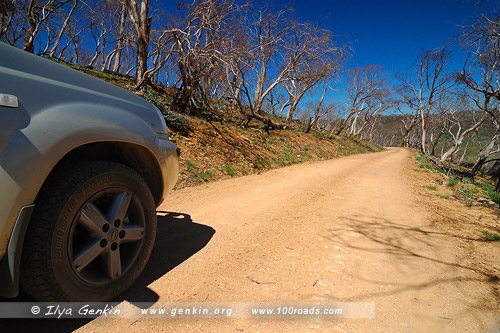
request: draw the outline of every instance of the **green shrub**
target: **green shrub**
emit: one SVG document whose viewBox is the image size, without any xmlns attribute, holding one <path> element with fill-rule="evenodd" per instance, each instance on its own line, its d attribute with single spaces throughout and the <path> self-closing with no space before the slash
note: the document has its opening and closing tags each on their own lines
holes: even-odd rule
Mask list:
<svg viewBox="0 0 500 333">
<path fill-rule="evenodd" d="M 200 182 L 206 181 L 210 178 L 212 178 L 212 173 L 209 171 L 205 171 L 207 172 L 196 173 L 196 175 L 195 175 L 199 183 Z"/>
<path fill-rule="evenodd" d="M 182 133 L 187 134 L 191 130 L 191 126 L 190 122 L 187 118 L 182 115 L 177 114 L 166 108 L 166 103 L 159 98 L 159 96 L 148 90 L 144 97 L 147 101 L 155 105 L 160 111 L 163 115 L 166 122 L 168 126 Z"/>
<path fill-rule="evenodd" d="M 456 179 L 451 179 L 447 182 L 446 186 L 452 187 L 457 185 L 460 182 Z"/>
<path fill-rule="evenodd" d="M 495 190 L 494 189 L 494 187 L 490 184 L 487 182 L 481 182 L 475 185 L 477 185 L 477 186 L 487 192 Z"/>
<path fill-rule="evenodd" d="M 191 129 L 191 125 L 189 120 L 185 117 L 181 115 L 175 113 L 170 110 L 166 109 L 165 112 L 162 112 L 164 116 L 167 126 L 171 127 L 182 133 L 188 133 Z"/>
<path fill-rule="evenodd" d="M 498 233 L 494 233 L 484 230 L 482 231 L 481 231 L 484 236 L 485 240 L 490 241 L 500 241 L 500 235 L 496 234 Z"/>
<path fill-rule="evenodd" d="M 472 198 L 477 192 L 478 191 L 473 188 L 468 186 L 463 186 L 457 191 L 461 194 L 468 198 Z"/>
<path fill-rule="evenodd" d="M 488 195 L 492 201 L 500 205 L 500 194 L 496 192 L 492 189 L 491 189 L 487 191 Z"/>
<path fill-rule="evenodd" d="M 226 166 L 225 164 L 225 169 L 226 173 L 230 175 L 230 176 L 234 176 L 235 174 L 235 170 L 233 166 L 229 164 L 227 164 Z"/>
<path fill-rule="evenodd" d="M 467 184 L 472 184 L 473 182 L 470 178 L 466 177 L 463 177 L 462 179 L 462 183 Z"/>
<path fill-rule="evenodd" d="M 193 172 L 196 167 L 196 165 L 192 162 L 188 160 L 187 163 L 187 169 L 189 172 Z"/>
<path fill-rule="evenodd" d="M 429 162 L 428 159 L 425 155 L 421 154 L 419 154 L 418 156 L 417 154 L 416 160 L 421 163 L 427 163 Z"/>
<path fill-rule="evenodd" d="M 418 166 L 421 168 L 424 168 L 429 170 L 433 170 L 433 168 L 431 164 L 429 163 L 422 163 Z"/>
<path fill-rule="evenodd" d="M 462 195 L 464 198 L 467 206 L 471 207 L 474 203 L 475 201 L 475 195 L 477 194 L 477 190 L 467 185 L 464 185 L 464 186 L 458 189 L 458 193 Z"/>
</svg>

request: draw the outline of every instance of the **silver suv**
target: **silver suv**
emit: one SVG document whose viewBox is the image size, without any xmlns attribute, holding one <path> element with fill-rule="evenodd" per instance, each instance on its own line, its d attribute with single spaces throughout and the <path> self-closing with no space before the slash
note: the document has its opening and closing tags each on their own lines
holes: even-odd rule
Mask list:
<svg viewBox="0 0 500 333">
<path fill-rule="evenodd" d="M 46 301 L 102 301 L 112 299 L 127 289 L 138 277 L 146 265 L 153 247 L 156 231 L 156 208 L 177 182 L 180 150 L 168 139 L 167 128 L 163 116 L 157 108 L 139 97 L 115 86 L 77 71 L 4 44 L 0 44 L 0 296 L 13 297 L 18 294 L 19 284 L 36 299 Z"/>
</svg>

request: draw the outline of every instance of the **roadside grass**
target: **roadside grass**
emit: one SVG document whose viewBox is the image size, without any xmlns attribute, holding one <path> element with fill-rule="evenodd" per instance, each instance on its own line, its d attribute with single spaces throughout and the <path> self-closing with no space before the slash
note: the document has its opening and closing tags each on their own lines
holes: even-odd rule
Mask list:
<svg viewBox="0 0 500 333">
<path fill-rule="evenodd" d="M 454 193 L 454 197 L 465 202 L 466 205 L 470 207 L 480 202 L 481 204 L 496 207 L 493 203 L 500 206 L 500 194 L 495 192 L 493 183 L 490 179 L 477 176 L 476 179 L 467 176 L 467 170 L 462 167 L 457 166 L 453 164 L 441 167 L 437 169 L 433 166 L 428 157 L 418 152 L 415 157 L 417 167 L 412 170 L 423 173 L 430 173 L 436 171 L 447 176 L 444 178 L 434 178 L 436 184 L 441 185 L 445 185 L 451 189 Z M 430 191 L 439 191 L 438 186 L 432 185 L 422 186 Z M 450 195 L 434 194 L 437 196 L 446 199 L 450 199 Z M 480 198 L 489 198 L 489 202 L 482 199 Z"/>
<path fill-rule="evenodd" d="M 424 155 L 420 153 L 416 156 L 416 160 L 421 163 L 428 163 L 429 161 L 427 157 L 427 156 Z"/>
<path fill-rule="evenodd" d="M 418 166 L 421 168 L 424 168 L 429 170 L 433 170 L 433 166 L 429 163 L 422 163 Z"/>
<path fill-rule="evenodd" d="M 467 206 L 470 207 L 473 205 L 476 200 L 478 192 L 476 188 L 473 187 L 466 184 L 462 185 L 459 189 L 458 187 L 457 193 L 460 194 L 458 195 L 464 199 Z"/>
<path fill-rule="evenodd" d="M 485 240 L 488 241 L 500 241 L 500 235 L 496 233 L 491 232 L 484 230 L 482 230 L 481 233 L 482 233 Z"/>
<path fill-rule="evenodd" d="M 459 177 L 455 176 L 449 180 L 446 184 L 449 187 L 453 188 L 455 192 L 462 196 L 466 202 L 469 206 L 478 198 L 482 196 L 490 199 L 490 200 L 500 206 L 500 194 L 494 191 L 494 187 L 491 181 L 487 180 L 481 180 L 475 183 L 474 180 L 468 177 Z"/>
<path fill-rule="evenodd" d="M 226 164 L 224 167 L 225 171 L 228 175 L 233 176 L 236 174 L 235 168 L 230 164 Z"/>
<path fill-rule="evenodd" d="M 425 169 L 430 171 L 434 170 L 434 168 L 430 162 L 427 156 L 423 155 L 424 154 L 419 153 L 416 157 L 417 162 L 419 162 L 419 165 L 418 165 L 420 169 Z"/>
<path fill-rule="evenodd" d="M 492 189 L 491 189 L 487 191 L 487 193 L 491 200 L 497 204 L 500 205 L 500 194 L 496 192 Z"/>
<path fill-rule="evenodd" d="M 495 192 L 493 184 L 486 181 L 481 181 L 483 182 L 478 183 L 477 186 L 486 192 L 487 196 L 494 202 L 499 205 L 500 205 L 500 194 L 496 192 Z"/>
<path fill-rule="evenodd" d="M 187 169 L 186 167 L 187 171 L 192 172 L 193 172 L 196 167 L 196 165 L 192 162 L 188 160 L 187 161 Z"/>
<path fill-rule="evenodd" d="M 211 178 L 213 177 L 213 176 L 210 170 L 207 171 L 194 174 L 198 182 L 203 182 L 207 181 Z"/>
</svg>

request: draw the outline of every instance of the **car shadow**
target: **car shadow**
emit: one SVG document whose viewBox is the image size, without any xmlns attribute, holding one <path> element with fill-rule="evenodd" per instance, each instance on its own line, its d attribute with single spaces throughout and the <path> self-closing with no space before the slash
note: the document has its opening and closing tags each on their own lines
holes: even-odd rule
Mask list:
<svg viewBox="0 0 500 333">
<path fill-rule="evenodd" d="M 167 273 L 205 247 L 216 232 L 213 228 L 193 221 L 190 215 L 183 213 L 159 211 L 157 217 L 157 235 L 155 245 L 149 261 L 144 271 L 136 282 L 123 294 L 112 302 L 127 301 L 134 304 L 140 302 L 142 307 L 146 304 L 152 305 L 159 299 L 159 295 L 147 286 Z M 93 320 L 90 319 L 0 319 L 0 326 L 7 330 L 13 330 L 44 332 L 68 332 L 73 331 Z M 0 302 L 35 302 L 32 298 L 21 291 L 18 297 L 9 299 L 0 297 Z"/>
<path fill-rule="evenodd" d="M 182 213 L 168 212 L 157 212 L 164 215 L 157 215 L 158 223 L 157 237 L 151 257 L 144 271 L 136 283 L 115 301 L 144 302 L 149 302 L 153 303 L 157 301 L 159 296 L 147 287 L 151 283 L 159 278 L 180 264 L 205 247 L 215 233 L 214 229 L 205 225 L 193 222 L 190 215 Z"/>
</svg>

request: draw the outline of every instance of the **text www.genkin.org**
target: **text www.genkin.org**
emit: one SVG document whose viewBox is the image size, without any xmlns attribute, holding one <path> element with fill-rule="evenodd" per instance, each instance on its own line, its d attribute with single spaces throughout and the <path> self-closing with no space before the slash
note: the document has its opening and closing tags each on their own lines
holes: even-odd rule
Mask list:
<svg viewBox="0 0 500 333">
<path fill-rule="evenodd" d="M 206 317 L 210 318 L 217 317 L 231 317 L 234 312 L 232 307 L 207 306 L 197 305 L 192 306 L 170 307 L 154 307 L 140 310 L 142 316 L 148 317 L 151 316 L 155 317 L 159 316 L 174 317 L 187 317 L 191 318 L 202 317 Z"/>
</svg>

